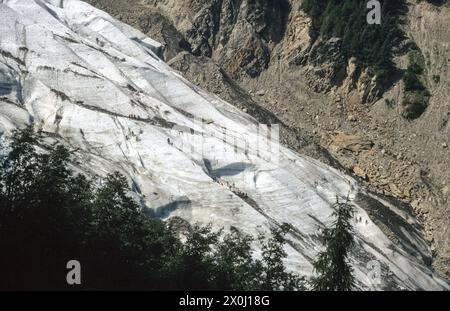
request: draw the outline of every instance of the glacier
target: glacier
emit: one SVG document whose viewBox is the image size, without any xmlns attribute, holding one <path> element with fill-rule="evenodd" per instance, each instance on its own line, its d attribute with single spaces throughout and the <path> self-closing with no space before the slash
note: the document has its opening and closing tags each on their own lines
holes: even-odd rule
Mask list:
<svg viewBox="0 0 450 311">
<path fill-rule="evenodd" d="M 269 142 L 270 148 L 257 149 L 268 142 L 264 127 L 259 127 L 255 119 L 217 97 L 196 87 L 171 68 L 158 57 L 163 46 L 140 32 L 82 1 L 74 0 L 0 0 L 0 134 L 6 140 L 14 129 L 32 124 L 36 131 L 42 131 L 47 143 L 61 143 L 69 147 L 76 160 L 75 167 L 90 176 L 103 176 L 114 171 L 120 171 L 132 182 L 133 194 L 148 214 L 166 220 L 179 218 L 191 223 L 212 224 L 213 228 L 233 228 L 252 235 L 284 223 L 292 227 L 288 238 L 286 263 L 290 270 L 310 277 L 313 273 L 312 261 L 322 248 L 319 236 L 320 227 L 331 224 L 334 200 L 350 200 L 355 207 L 354 227 L 357 246 L 351 260 L 359 289 L 450 290 L 449 284 L 435 274 L 430 267 L 431 250 L 416 219 L 397 202 L 371 194 L 361 187 L 355 179 L 336 169 L 279 145 L 273 138 Z M 237 141 L 248 145 L 248 152 L 235 147 Z M 273 126 L 271 139 L 278 135 Z"/>
</svg>

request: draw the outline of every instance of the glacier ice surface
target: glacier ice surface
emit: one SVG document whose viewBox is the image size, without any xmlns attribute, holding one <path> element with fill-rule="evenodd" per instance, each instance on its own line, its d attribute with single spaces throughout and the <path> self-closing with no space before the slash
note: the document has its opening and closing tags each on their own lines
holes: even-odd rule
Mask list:
<svg viewBox="0 0 450 311">
<path fill-rule="evenodd" d="M 354 222 L 358 247 L 351 259 L 360 289 L 449 289 L 448 284 L 434 274 L 426 262 L 431 252 L 416 223 L 394 204 L 367 193 L 354 179 L 335 169 L 276 144 L 269 149 L 257 148 L 264 145 L 255 120 L 216 96 L 199 89 L 165 64 L 157 55 L 161 45 L 133 28 L 116 20 L 109 15 L 81 1 L 73 0 L 1 0 L 0 5 L 0 130 L 3 137 L 8 137 L 14 129 L 32 123 L 36 130 L 42 130 L 50 141 L 56 140 L 74 150 L 83 171 L 94 176 L 101 176 L 114 171 L 120 171 L 132 180 L 135 193 L 149 212 L 163 219 L 178 216 L 192 223 L 212 224 L 214 228 L 234 228 L 253 235 L 272 226 L 287 223 L 293 227 L 286 250 L 289 255 L 286 262 L 290 269 L 307 276 L 313 273 L 312 262 L 322 247 L 318 238 L 319 228 L 330 223 L 336 196 L 342 200 L 348 196 L 357 209 Z M 400 242 L 391 241 L 361 205 L 360 197 L 369 198 L 403 220 L 397 229 L 402 232 Z M 235 148 L 235 142 L 248 145 L 249 153 Z M 381 281 L 373 272 L 373 262 L 380 267 Z"/>
</svg>

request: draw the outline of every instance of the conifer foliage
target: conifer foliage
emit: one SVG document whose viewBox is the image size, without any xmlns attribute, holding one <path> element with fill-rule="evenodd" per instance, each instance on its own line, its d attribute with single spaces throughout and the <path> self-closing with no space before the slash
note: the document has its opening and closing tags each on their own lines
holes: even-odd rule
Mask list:
<svg viewBox="0 0 450 311">
<path fill-rule="evenodd" d="M 353 215 L 353 207 L 347 202 L 344 203 L 337 201 L 334 205 L 335 211 L 333 215 L 337 218 L 330 228 L 324 228 L 322 233 L 325 246 L 325 250 L 319 254 L 318 258 L 314 264 L 315 271 L 317 272 L 318 276 L 312 279 L 312 286 L 314 290 L 321 291 L 349 291 L 353 289 L 354 283 L 353 270 L 347 259 L 355 243 L 353 228 L 351 222 Z"/>
</svg>

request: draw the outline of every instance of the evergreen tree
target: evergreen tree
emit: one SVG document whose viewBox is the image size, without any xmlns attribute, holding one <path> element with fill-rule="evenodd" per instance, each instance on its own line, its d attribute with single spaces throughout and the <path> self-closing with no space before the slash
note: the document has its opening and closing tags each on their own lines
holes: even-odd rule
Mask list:
<svg viewBox="0 0 450 311">
<path fill-rule="evenodd" d="M 252 247 L 253 238 L 236 230 L 234 230 L 225 236 L 222 242 L 218 244 L 216 255 L 216 269 L 215 273 L 216 277 L 215 281 L 218 287 L 227 290 L 237 290 L 248 291 L 261 289 L 259 282 L 263 268 L 262 262 L 253 260 Z"/>
<path fill-rule="evenodd" d="M 286 271 L 283 261 L 283 259 L 287 257 L 284 247 L 286 240 L 285 235 L 290 232 L 291 227 L 287 224 L 283 224 L 280 228 L 272 228 L 272 234 L 270 239 L 266 240 L 264 236 L 260 236 L 260 243 L 262 244 L 263 274 L 262 286 L 263 290 L 304 290 L 304 279 L 297 276 Z"/>
<path fill-rule="evenodd" d="M 353 270 L 348 261 L 349 254 L 354 245 L 354 234 L 351 222 L 353 215 L 353 208 L 348 202 L 342 203 L 338 199 L 334 206 L 335 211 L 333 214 L 336 218 L 331 228 L 325 228 L 322 233 L 326 250 L 320 253 L 317 260 L 314 264 L 314 268 L 318 275 L 312 279 L 312 286 L 314 290 L 321 291 L 348 291 L 352 290 L 354 283 Z"/>
<path fill-rule="evenodd" d="M 0 212 L 3 216 L 0 220 L 0 245 L 3 255 L 0 259 L 0 265 L 3 281 L 13 284 L 27 284 L 32 288 L 47 288 L 52 284 L 56 286 L 62 286 L 65 280 L 60 278 L 62 268 L 68 260 L 79 252 L 79 248 L 74 248 L 78 241 L 83 240 L 86 233 L 90 204 L 88 196 L 90 192 L 90 186 L 86 179 L 78 176 L 73 178 L 71 170 L 68 168 L 69 154 L 67 150 L 59 146 L 50 146 L 48 152 L 37 152 L 36 147 L 39 143 L 38 135 L 34 134 L 32 128 L 30 127 L 14 133 L 7 156 L 2 158 L 1 166 Z"/>
</svg>

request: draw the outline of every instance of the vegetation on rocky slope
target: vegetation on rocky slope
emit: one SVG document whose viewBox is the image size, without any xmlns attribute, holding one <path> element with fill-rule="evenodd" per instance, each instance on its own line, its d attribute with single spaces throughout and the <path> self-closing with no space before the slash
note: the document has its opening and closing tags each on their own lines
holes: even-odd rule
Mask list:
<svg viewBox="0 0 450 311">
<path fill-rule="evenodd" d="M 390 81 L 396 70 L 393 59 L 396 52 L 400 52 L 402 43 L 405 42 L 405 35 L 401 25 L 406 8 L 405 0 L 399 1 L 387 0 L 381 1 L 382 7 L 382 21 L 380 25 L 370 25 L 366 20 L 367 11 L 366 1 L 344 0 L 340 1 L 330 0 L 303 0 L 302 7 L 313 19 L 313 28 L 324 38 L 338 37 L 342 39 L 341 53 L 347 60 L 355 56 L 360 69 L 368 68 L 372 75 L 376 76 L 380 84 L 390 87 Z M 402 103 L 402 115 L 407 119 L 417 119 L 426 110 L 430 96 L 423 78 L 425 63 L 423 56 L 415 44 L 402 46 L 408 50 L 409 65 L 403 74 L 404 90 L 404 97 Z"/>
<path fill-rule="evenodd" d="M 420 50 L 416 46 L 409 51 L 408 56 L 409 64 L 403 77 L 404 87 L 404 96 L 402 104 L 403 106 L 403 116 L 408 119 L 414 119 L 420 117 L 427 107 L 429 102 L 430 94 L 423 80 L 423 75 L 425 71 L 425 60 Z"/>
<path fill-rule="evenodd" d="M 343 39 L 342 52 L 346 58 L 356 57 L 359 64 L 365 68 L 370 68 L 379 80 L 385 80 L 394 69 L 393 58 L 394 48 L 398 46 L 404 38 L 404 34 L 400 28 L 401 20 L 401 15 L 404 9 L 404 1 L 392 0 L 386 0 L 382 1 L 382 21 L 381 25 L 371 25 L 367 23 L 366 16 L 368 11 L 366 7 L 366 1 L 346 0 L 339 1 L 331 0 L 304 0 L 301 8 L 313 18 L 313 26 L 318 33 L 325 38 L 338 37 Z"/>
</svg>

